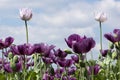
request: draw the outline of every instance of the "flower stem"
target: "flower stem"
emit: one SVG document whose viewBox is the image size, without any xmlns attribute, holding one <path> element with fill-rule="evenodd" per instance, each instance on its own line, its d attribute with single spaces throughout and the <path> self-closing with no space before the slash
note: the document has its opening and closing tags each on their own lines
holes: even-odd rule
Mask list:
<svg viewBox="0 0 120 80">
<path fill-rule="evenodd" d="M 25 56 L 24 54 L 23 58 L 24 56 L 23 63 L 23 72 L 24 80 L 25 80 L 26 74 L 26 65 L 25 61 L 26 63 Z"/>
<path fill-rule="evenodd" d="M 27 21 L 25 19 L 25 23 L 26 31 L 26 38 L 27 44 L 29 42 L 28 33 Z"/>
<path fill-rule="evenodd" d="M 101 22 L 99 22 L 100 30 L 100 50 L 102 50 L 102 27 Z"/>
<path fill-rule="evenodd" d="M 2 70 L 4 70 L 4 50 L 2 48 Z"/>
<path fill-rule="evenodd" d="M 25 20 L 26 33 L 26 41 L 28 45 L 29 40 L 28 36 L 28 32 L 27 21 Z M 24 62 L 23 60 L 24 64 L 24 68 L 23 66 L 24 70 L 24 80 L 25 80 L 26 74 L 26 59 L 25 61 L 26 57 L 24 54 Z"/>
</svg>

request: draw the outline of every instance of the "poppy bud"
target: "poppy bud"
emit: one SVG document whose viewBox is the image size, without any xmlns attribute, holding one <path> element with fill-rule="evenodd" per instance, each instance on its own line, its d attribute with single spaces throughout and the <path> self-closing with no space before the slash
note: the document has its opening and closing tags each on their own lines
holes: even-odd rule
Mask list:
<svg viewBox="0 0 120 80">
<path fill-rule="evenodd" d="M 107 18 L 106 14 L 102 12 L 103 13 L 99 13 L 95 15 L 95 20 L 101 22 L 103 22 L 107 20 Z"/>
<path fill-rule="evenodd" d="M 20 10 L 20 18 L 23 20 L 27 21 L 31 19 L 32 17 L 32 10 L 27 8 L 23 8 L 21 9 Z"/>
<path fill-rule="evenodd" d="M 117 57 L 117 53 L 115 52 L 113 52 L 112 55 L 112 59 L 115 59 Z"/>
<path fill-rule="evenodd" d="M 16 54 L 13 58 L 13 60 L 16 64 L 18 61 L 18 56 Z"/>
<path fill-rule="evenodd" d="M 11 51 L 8 55 L 8 58 L 11 59 L 14 57 L 13 53 Z"/>
<path fill-rule="evenodd" d="M 67 49 L 63 51 L 68 54 L 72 54 L 73 53 L 69 50 Z"/>
</svg>

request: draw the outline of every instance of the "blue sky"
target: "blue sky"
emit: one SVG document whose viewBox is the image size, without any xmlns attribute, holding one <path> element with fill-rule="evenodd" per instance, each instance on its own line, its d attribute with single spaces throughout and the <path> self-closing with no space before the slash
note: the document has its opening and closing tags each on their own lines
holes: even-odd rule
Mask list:
<svg viewBox="0 0 120 80">
<path fill-rule="evenodd" d="M 58 47 L 56 48 L 63 48 L 61 49 L 67 48 L 68 50 L 68 48 L 64 40 L 64 38 L 67 38 L 70 34 L 75 33 L 79 34 L 83 36 L 84 35 L 91 37 L 93 37 L 96 41 L 96 46 L 92 51 L 96 58 L 99 50 L 99 27 L 98 22 L 94 20 L 94 13 L 99 12 L 104 12 L 107 14 L 108 20 L 102 24 L 103 29 L 103 33 L 113 32 L 111 31 L 115 28 L 119 28 L 120 26 L 120 1 L 118 0 L 30 0 L 0 0 L 0 34 L 1 38 L 4 38 L 8 36 L 11 36 L 15 38 L 15 42 L 14 43 L 18 44 L 25 43 L 26 41 L 25 34 L 25 30 L 24 23 L 19 17 L 19 9 L 25 7 L 31 8 L 33 12 L 33 17 L 28 23 L 29 30 L 29 34 L 30 42 L 33 43 L 44 42 L 50 44 L 54 44 Z M 103 42 L 105 50 L 107 48 L 107 44 L 105 44 L 107 40 L 104 37 Z"/>
</svg>

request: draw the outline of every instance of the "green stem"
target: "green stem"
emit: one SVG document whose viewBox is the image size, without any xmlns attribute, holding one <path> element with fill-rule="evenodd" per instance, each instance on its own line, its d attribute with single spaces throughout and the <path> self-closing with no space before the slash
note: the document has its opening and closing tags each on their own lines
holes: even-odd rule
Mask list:
<svg viewBox="0 0 120 80">
<path fill-rule="evenodd" d="M 2 70 L 4 70 L 4 54 L 3 56 L 4 50 L 2 48 Z"/>
<path fill-rule="evenodd" d="M 26 33 L 26 38 L 27 44 L 29 42 L 28 33 L 27 21 L 25 20 Z M 24 80 L 25 80 L 26 74 L 26 59 L 25 61 L 26 56 L 24 54 L 24 68 L 23 66 L 24 70 L 23 68 L 24 72 Z"/>
<path fill-rule="evenodd" d="M 102 50 L 102 27 L 101 22 L 99 22 L 100 28 L 100 50 Z"/>
<path fill-rule="evenodd" d="M 27 21 L 25 19 L 25 23 L 26 31 L 26 38 L 27 44 L 29 42 L 28 33 Z"/>
<path fill-rule="evenodd" d="M 94 80 L 94 69 L 92 68 L 92 78 L 91 76 L 92 80 Z M 93 55 L 91 50 L 91 60 L 93 60 Z M 92 62 L 92 66 L 94 65 Z M 90 64 L 89 66 L 91 66 Z"/>
<path fill-rule="evenodd" d="M 79 65 L 80 69 L 80 78 L 78 75 L 78 80 L 83 80 L 84 75 L 83 74 L 83 69 L 80 63 L 84 61 L 82 59 L 83 55 L 81 53 L 79 56 L 79 61 L 80 67 Z"/>
<path fill-rule="evenodd" d="M 107 79 L 110 79 L 110 75 L 109 77 L 110 73 L 110 61 L 109 64 L 107 66 Z"/>
<path fill-rule="evenodd" d="M 25 80 L 26 74 L 26 63 L 25 56 L 24 54 L 24 59 L 23 70 L 24 74 L 23 72 L 24 76 L 24 80 Z"/>
<path fill-rule="evenodd" d="M 117 73 L 120 73 L 120 57 L 119 55 L 118 64 L 119 68 L 119 72 Z M 119 77 L 120 80 L 120 74 L 118 75 Z"/>
</svg>

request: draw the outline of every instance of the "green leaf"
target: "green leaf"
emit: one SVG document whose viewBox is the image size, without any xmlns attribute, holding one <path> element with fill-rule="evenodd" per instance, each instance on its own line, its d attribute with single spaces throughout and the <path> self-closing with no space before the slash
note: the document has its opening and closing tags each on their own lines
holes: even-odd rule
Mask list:
<svg viewBox="0 0 120 80">
<path fill-rule="evenodd" d="M 36 80 L 36 74 L 37 76 L 36 72 L 30 71 L 27 76 L 27 79 L 25 80 Z"/>
</svg>

